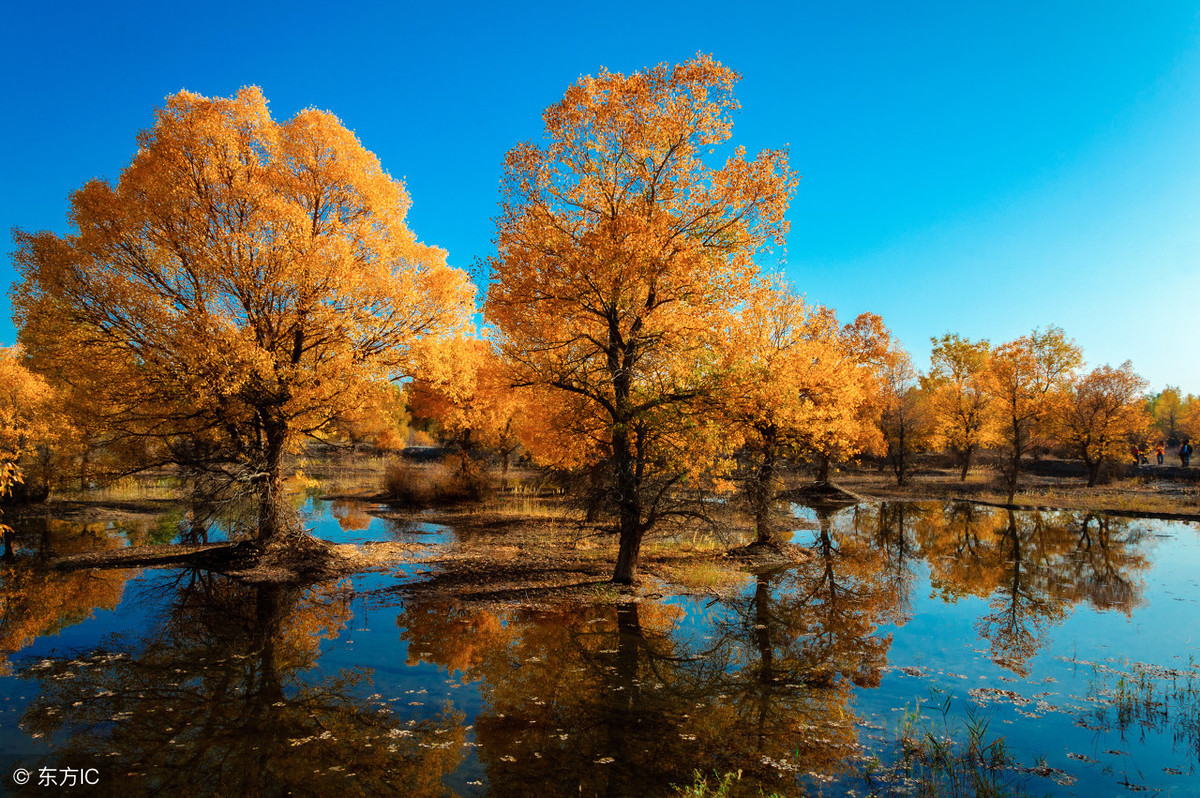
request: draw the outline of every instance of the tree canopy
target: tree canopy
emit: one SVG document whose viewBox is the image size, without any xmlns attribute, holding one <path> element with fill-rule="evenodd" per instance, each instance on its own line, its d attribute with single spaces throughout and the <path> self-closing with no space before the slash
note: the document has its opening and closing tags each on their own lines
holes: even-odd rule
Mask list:
<svg viewBox="0 0 1200 798">
<path fill-rule="evenodd" d="M 404 221 L 410 201 L 404 188 L 333 114 L 308 108 L 283 124 L 272 119 L 260 90 L 247 87 L 231 98 L 206 98 L 186 91 L 170 97 L 151 128 L 138 135 L 138 151 L 115 185 L 94 179 L 71 196 L 72 235 L 16 232 L 21 280 L 13 296 L 22 340 L 36 366 L 54 378 L 104 399 L 93 407 L 119 436 L 146 441 L 159 461 L 228 469 L 264 488 L 262 535 L 276 532 L 281 458 L 302 434 L 313 433 L 361 404 L 367 386 L 412 372 L 422 353 L 422 342 L 464 326 L 474 290 L 464 272 L 446 266 L 445 251 L 420 243 Z"/>
<path fill-rule="evenodd" d="M 590 419 L 591 434 L 564 436 L 563 441 L 585 465 L 608 459 L 614 469 L 621 544 L 614 580 L 626 582 L 633 578 L 642 535 L 657 518 L 664 485 L 687 477 L 689 465 L 703 460 L 712 436 L 693 414 L 683 421 L 677 414 L 709 386 L 718 335 L 728 315 L 754 286 L 757 257 L 770 242 L 781 243 L 788 226 L 783 217 L 796 182 L 783 150 L 767 150 L 750 160 L 739 147 L 718 167 L 712 153 L 730 138 L 736 73 L 705 55 L 675 66 L 662 65 L 626 76 L 605 71 L 582 78 L 545 112 L 545 144 L 524 143 L 508 152 L 485 315 L 498 332 L 501 351 L 511 367 L 514 382 L 569 394 L 576 418 Z"/>
</svg>

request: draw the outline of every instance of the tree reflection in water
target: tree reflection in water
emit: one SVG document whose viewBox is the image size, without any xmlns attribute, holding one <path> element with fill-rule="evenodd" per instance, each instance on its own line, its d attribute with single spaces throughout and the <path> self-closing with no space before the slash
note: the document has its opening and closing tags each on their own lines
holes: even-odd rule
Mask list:
<svg viewBox="0 0 1200 798">
<path fill-rule="evenodd" d="M 686 617 L 677 606 L 652 601 L 628 602 L 602 607 L 567 604 L 547 609 L 495 608 L 410 599 L 397 619 L 412 662 L 426 660 L 479 685 L 484 704 L 474 723 L 491 794 L 662 795 L 672 793 L 671 785 L 690 783 L 694 769 L 744 772 L 738 789 L 794 792 L 800 773 L 828 777 L 843 771 L 859 749 L 852 700 L 855 686 L 878 684 L 891 639 L 876 632 L 893 604 L 882 555 L 865 540 L 842 540 L 825 527 L 815 557 L 800 569 L 760 574 L 748 594 L 713 605 L 704 617 Z"/>
<path fill-rule="evenodd" d="M 8 657 L 42 636 L 56 634 L 61 630 L 90 618 L 96 610 L 111 610 L 120 603 L 126 582 L 135 572 L 122 570 L 63 572 L 49 566 L 50 557 L 110 549 L 121 545 L 124 536 L 107 523 L 70 522 L 43 518 L 18 524 L 17 545 L 13 557 L 0 564 L 0 677 L 12 672 Z M 146 530 L 130 529 L 129 534 L 142 534 Z"/>
<path fill-rule="evenodd" d="M 932 588 L 949 602 L 969 595 L 987 600 L 990 610 L 979 618 L 975 628 L 988 643 L 992 660 L 1021 676 L 1030 675 L 1029 660 L 1048 643 L 1051 631 L 1065 620 L 1075 604 L 1086 601 L 1099 610 L 1117 610 L 1129 615 L 1142 601 L 1142 574 L 1151 566 L 1145 549 L 1146 533 L 1128 520 L 1076 511 L 1012 511 L 956 502 L 892 504 L 856 508 L 852 522 L 854 529 L 882 540 L 914 541 L 916 554 L 928 563 Z"/>
<path fill-rule="evenodd" d="M 443 794 L 442 778 L 460 763 L 465 732 L 460 712 L 448 709 L 427 722 L 404 724 L 384 703 L 362 697 L 370 688 L 370 670 L 357 668 L 318 681 L 306 673 L 318 663 L 322 640 L 337 635 L 351 616 L 347 584 L 326 584 L 304 589 L 275 585 L 247 585 L 205 572 L 182 571 L 158 598 L 163 610 L 149 634 L 135 642 L 116 636 L 91 653 L 27 664 L 20 676 L 41 682 L 41 693 L 25 712 L 22 725 L 29 732 L 62 741 L 42 765 L 78 767 L 86 761 L 102 771 L 101 790 L 132 794 Z"/>
</svg>

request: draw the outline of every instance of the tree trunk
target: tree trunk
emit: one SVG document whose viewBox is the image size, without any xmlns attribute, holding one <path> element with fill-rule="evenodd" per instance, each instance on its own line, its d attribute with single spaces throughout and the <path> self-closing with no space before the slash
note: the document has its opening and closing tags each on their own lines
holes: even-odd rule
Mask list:
<svg viewBox="0 0 1200 798">
<path fill-rule="evenodd" d="M 774 444 L 769 441 L 764 449 L 763 460 L 752 479 L 750 497 L 754 514 L 757 544 L 772 544 L 771 523 L 771 513 L 774 496 L 774 485 L 776 466 L 776 458 Z"/>
<path fill-rule="evenodd" d="M 460 447 L 460 463 L 459 474 L 465 478 L 470 470 L 471 454 L 475 446 L 471 428 L 469 428 L 464 431 Z"/>
<path fill-rule="evenodd" d="M 960 459 L 962 466 L 960 481 L 965 482 L 969 469 L 973 451 L 973 447 L 968 447 L 960 453 Z"/>
<path fill-rule="evenodd" d="M 1014 419 L 1009 431 L 1011 435 L 1009 442 L 1011 449 L 1006 464 L 1001 468 L 1006 481 L 1008 499 L 1007 504 L 1012 505 L 1018 485 L 1020 469 L 1020 460 L 1023 452 L 1025 440 L 1025 432 L 1018 421 Z"/>
<path fill-rule="evenodd" d="M 81 455 L 80 468 L 80 490 L 84 491 L 88 490 L 90 457 L 91 451 L 90 446 L 85 446 Z"/>
<path fill-rule="evenodd" d="M 612 582 L 620 584 L 632 584 L 635 577 L 644 530 L 641 521 L 641 509 L 634 455 L 630 449 L 626 425 L 618 424 L 612 434 L 614 464 L 616 469 L 620 548 Z"/>
<path fill-rule="evenodd" d="M 257 683 L 252 685 L 251 699 L 259 710 L 262 718 L 270 717 L 273 706 L 284 698 L 279 669 L 276 643 L 279 636 L 281 622 L 286 610 L 293 600 L 284 594 L 284 588 L 278 585 L 265 585 L 255 588 L 256 593 L 253 644 L 258 660 Z"/>
<path fill-rule="evenodd" d="M 904 486 L 906 481 L 907 474 L 906 445 L 904 430 L 902 424 L 899 429 L 898 440 L 892 455 L 894 470 L 898 486 Z"/>
<path fill-rule="evenodd" d="M 283 459 L 286 443 L 286 430 L 282 424 L 268 426 L 264 431 L 266 439 L 265 466 L 265 476 L 261 485 L 258 537 L 260 542 L 268 543 L 277 538 L 284 528 L 283 507 Z"/>
<path fill-rule="evenodd" d="M 641 533 L 628 534 L 622 533 L 617 562 L 611 582 L 618 584 L 631 585 L 636 577 L 636 571 L 640 555 Z"/>
<path fill-rule="evenodd" d="M 590 467 L 588 474 L 588 487 L 585 523 L 591 524 L 598 520 L 605 501 L 605 483 L 607 467 L 607 461 L 602 461 Z"/>
<path fill-rule="evenodd" d="M 827 484 L 829 480 L 829 468 L 830 464 L 829 457 L 823 453 L 818 456 L 818 469 L 816 481 L 821 484 Z"/>
<path fill-rule="evenodd" d="M 1014 500 L 1019 478 L 1019 467 L 1020 455 L 1018 454 L 1011 458 L 1004 475 L 1007 483 L 1007 504 L 1011 505 Z"/>
<path fill-rule="evenodd" d="M 1101 460 L 1092 461 L 1086 458 L 1084 459 L 1088 469 L 1088 474 L 1087 487 L 1094 487 L 1097 481 L 1101 464 Z"/>
</svg>

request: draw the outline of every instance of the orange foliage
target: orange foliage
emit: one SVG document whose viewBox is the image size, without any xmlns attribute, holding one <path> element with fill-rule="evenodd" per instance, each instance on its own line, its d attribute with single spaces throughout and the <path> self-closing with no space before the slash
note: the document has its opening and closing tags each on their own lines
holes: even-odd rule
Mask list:
<svg viewBox="0 0 1200 798">
<path fill-rule="evenodd" d="M 22 363 L 23 355 L 19 348 L 0 348 L 0 461 L 17 462 L 23 454 L 38 446 L 54 441 L 59 437 L 63 422 L 54 409 L 57 399 L 52 388 L 43 377 L 31 371 Z"/>
<path fill-rule="evenodd" d="M 1126 361 L 1121 367 L 1114 369 L 1108 366 L 1098 367 L 1082 377 L 1072 381 L 1058 409 L 1059 440 L 1074 454 L 1083 459 L 1088 468 L 1088 487 L 1095 485 L 1101 464 L 1105 461 L 1113 462 L 1125 456 L 1130 440 L 1143 436 L 1150 425 L 1150 419 L 1144 408 L 1143 392 L 1148 382 L 1135 373 L 1130 362 Z"/>
<path fill-rule="evenodd" d="M 783 150 L 766 151 L 750 161 L 740 147 L 717 169 L 708 155 L 731 136 L 735 73 L 706 55 L 675 66 L 662 65 L 626 76 L 606 71 L 582 78 L 545 115 L 545 145 L 519 144 L 506 157 L 503 205 L 497 224 L 498 255 L 489 262 L 493 276 L 484 310 L 517 382 L 567 395 L 545 421 L 573 430 L 556 441 L 565 451 L 552 459 L 587 464 L 610 458 L 615 475 L 622 544 L 615 580 L 632 580 L 642 535 L 657 517 L 645 477 L 684 480 L 717 453 L 716 435 L 685 408 L 708 387 L 717 332 L 727 326 L 728 315 L 754 288 L 755 258 L 770 241 L 781 241 L 786 229 L 784 214 L 796 181 Z"/>
<path fill-rule="evenodd" d="M 1016 490 L 1022 456 L 1045 442 L 1049 421 L 1065 398 L 1065 391 L 1074 371 L 1082 362 L 1081 350 L 1058 327 L 1050 326 L 1045 331 L 1035 330 L 1028 335 L 995 348 L 991 361 L 991 386 L 1006 450 L 1003 468 L 1011 503 Z"/>
<path fill-rule="evenodd" d="M 933 437 L 934 421 L 929 394 L 921 384 L 920 376 L 914 367 L 910 357 L 894 340 L 890 346 L 879 371 L 880 403 L 878 425 L 885 442 L 887 457 L 893 468 L 899 485 L 905 484 L 912 455 L 927 448 Z"/>
<path fill-rule="evenodd" d="M 855 353 L 847 348 L 833 312 L 822 306 L 809 306 L 784 283 L 764 282 L 748 298 L 729 328 L 727 376 L 719 396 L 730 435 L 740 439 L 750 470 L 746 480 L 760 541 L 769 539 L 768 518 L 781 458 L 821 448 L 845 452 L 853 450 L 861 437 L 862 407 L 868 398 L 868 385 Z"/>
<path fill-rule="evenodd" d="M 477 446 L 500 451 L 507 469 L 508 458 L 515 449 L 524 420 L 528 417 L 531 391 L 511 387 L 507 371 L 491 344 L 485 340 L 459 338 L 447 343 L 442 354 L 442 360 L 455 366 L 447 375 L 420 375 L 409 386 L 410 405 L 415 418 L 436 421 L 444 436 L 461 446 L 467 457 Z"/>
<path fill-rule="evenodd" d="M 139 150 L 115 186 L 95 179 L 71 196 L 71 219 L 78 233 L 61 238 L 50 233 L 16 233 L 21 280 L 13 295 L 21 337 L 40 367 L 99 396 L 110 428 L 160 444 L 187 439 L 189 446 L 158 447 L 162 459 L 207 458 L 238 463 L 269 474 L 269 488 L 278 493 L 281 457 L 299 438 L 362 406 L 372 385 L 414 372 L 432 349 L 424 342 L 465 325 L 473 290 L 464 272 L 445 266 L 445 251 L 419 243 L 404 222 L 409 196 L 336 117 L 310 108 L 283 124 L 272 119 L 260 90 L 247 87 L 232 98 L 206 98 L 186 91 L 170 97 L 151 128 L 138 136 Z"/>
<path fill-rule="evenodd" d="M 961 479 L 965 480 L 973 454 L 997 440 L 996 417 L 993 409 L 990 376 L 991 346 L 986 340 L 975 342 L 949 333 L 938 339 L 931 339 L 933 344 L 930 372 L 924 383 L 929 391 L 935 426 L 935 441 L 955 453 L 962 467 Z"/>
</svg>

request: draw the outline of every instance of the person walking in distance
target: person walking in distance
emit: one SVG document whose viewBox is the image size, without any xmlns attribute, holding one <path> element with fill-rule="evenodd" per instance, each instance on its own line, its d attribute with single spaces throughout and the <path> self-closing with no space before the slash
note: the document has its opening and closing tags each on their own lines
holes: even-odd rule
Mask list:
<svg viewBox="0 0 1200 798">
<path fill-rule="evenodd" d="M 1192 452 L 1192 447 L 1189 440 L 1185 439 L 1179 450 L 1179 454 L 1182 467 L 1186 468 L 1190 466 L 1190 456 Z"/>
<path fill-rule="evenodd" d="M 1164 459 L 1164 442 L 1160 441 L 1156 447 L 1155 451 L 1156 453 L 1157 465 L 1162 467 Z"/>
</svg>

